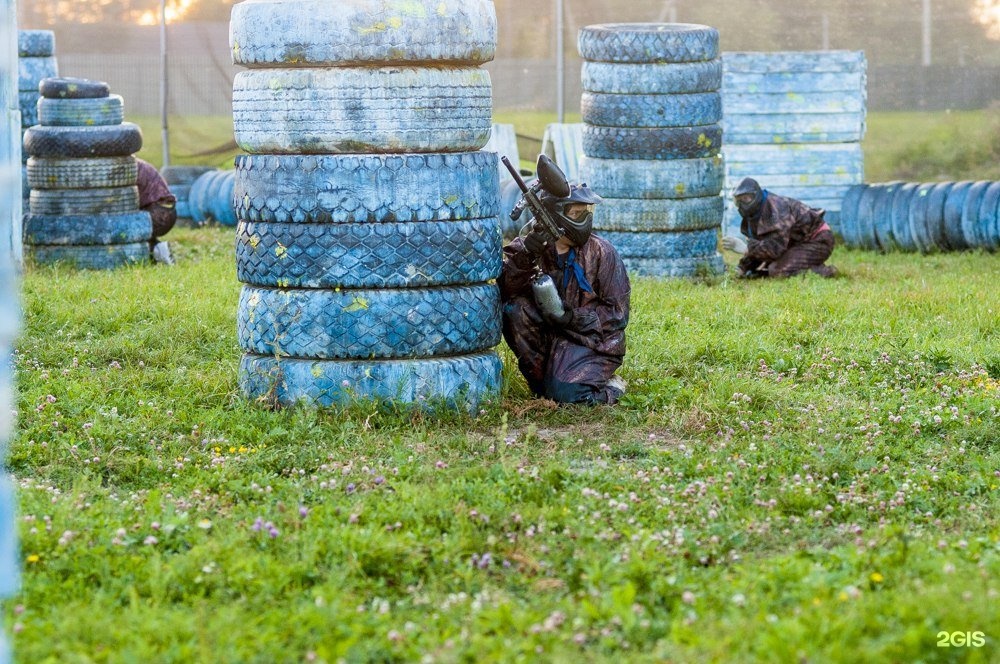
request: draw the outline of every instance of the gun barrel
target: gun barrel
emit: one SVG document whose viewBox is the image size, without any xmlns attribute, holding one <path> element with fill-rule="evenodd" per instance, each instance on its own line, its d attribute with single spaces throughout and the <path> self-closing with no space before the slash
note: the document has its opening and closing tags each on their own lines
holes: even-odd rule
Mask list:
<svg viewBox="0 0 1000 664">
<path fill-rule="evenodd" d="M 510 173 L 522 192 L 527 192 L 528 188 L 520 174 L 514 167 L 506 155 L 501 157 L 501 161 Z"/>
</svg>

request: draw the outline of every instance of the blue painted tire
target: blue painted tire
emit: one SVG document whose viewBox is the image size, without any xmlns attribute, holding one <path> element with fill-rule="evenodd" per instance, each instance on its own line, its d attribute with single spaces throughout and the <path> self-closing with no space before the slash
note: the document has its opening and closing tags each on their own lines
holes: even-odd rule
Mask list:
<svg viewBox="0 0 1000 664">
<path fill-rule="evenodd" d="M 23 57 L 18 59 L 18 91 L 38 91 L 40 82 L 44 80 L 58 75 L 58 69 L 56 57 L 50 56 L 43 57 Z"/>
<path fill-rule="evenodd" d="M 961 232 L 967 247 L 972 248 L 978 248 L 984 246 L 982 234 L 982 226 L 979 216 L 979 212 L 983 198 L 992 183 L 988 181 L 977 181 L 969 188 L 962 208 L 961 219 Z"/>
<path fill-rule="evenodd" d="M 603 232 L 610 231 L 636 232 L 689 231 L 717 228 L 723 219 L 724 204 L 722 198 L 718 196 L 681 199 L 619 199 L 605 198 L 603 202 L 595 207 L 594 218 L 594 228 Z"/>
<path fill-rule="evenodd" d="M 55 43 L 54 32 L 50 30 L 18 30 L 18 57 L 22 58 L 31 57 L 46 57 L 54 55 Z"/>
<path fill-rule="evenodd" d="M 876 243 L 881 250 L 888 251 L 895 247 L 895 242 L 892 236 L 892 205 L 895 193 L 905 183 L 901 181 L 895 181 L 874 185 L 877 189 L 872 209 L 872 216 Z"/>
<path fill-rule="evenodd" d="M 772 175 L 801 176 L 820 176 L 825 179 L 838 178 L 837 184 L 861 184 L 864 178 L 864 157 L 860 143 L 837 143 L 735 145 L 728 142 L 730 137 L 725 136 L 723 148 L 726 176 L 732 178 L 740 178 L 748 176 L 759 178 Z"/>
<path fill-rule="evenodd" d="M 38 114 L 37 105 L 40 95 L 37 91 L 21 91 L 18 93 L 19 99 L 19 109 L 21 113 L 21 121 L 22 129 L 28 128 L 38 124 Z"/>
<path fill-rule="evenodd" d="M 644 63 L 689 62 L 711 60 L 719 57 L 719 32 L 714 28 L 702 25 L 678 23 L 610 23 L 586 26 L 578 32 L 578 50 L 583 60 L 622 63 Z"/>
<path fill-rule="evenodd" d="M 868 185 L 860 184 L 849 187 L 842 200 L 840 221 L 836 229 L 840 234 L 845 244 L 850 247 L 856 247 L 861 245 L 859 234 L 858 213 L 859 203 Z"/>
<path fill-rule="evenodd" d="M 878 251 L 879 247 L 876 236 L 874 218 L 874 206 L 880 194 L 880 185 L 869 185 L 862 194 L 858 204 L 857 227 L 858 247 Z"/>
<path fill-rule="evenodd" d="M 190 206 L 187 200 L 180 200 L 179 198 L 175 205 L 176 212 L 178 219 L 184 219 L 191 220 L 191 211 Z"/>
<path fill-rule="evenodd" d="M 648 64 L 621 64 L 605 62 L 583 62 L 581 70 L 582 87 L 584 91 L 599 93 L 620 94 L 680 94 L 714 92 L 720 91 L 722 79 L 722 62 L 718 59 L 700 62 Z"/>
<path fill-rule="evenodd" d="M 864 73 L 868 67 L 864 51 L 853 51 L 841 50 L 837 51 L 739 52 L 726 52 L 723 57 L 726 71 L 734 73 L 775 73 L 788 74 L 811 73 L 845 73 L 849 72 Z"/>
<path fill-rule="evenodd" d="M 934 213 L 929 204 L 936 185 L 932 183 L 924 183 L 917 185 L 910 201 L 907 221 L 909 235 L 916 250 L 925 253 L 936 249 L 931 238 L 931 226 Z M 943 212 L 944 197 L 938 197 L 939 206 L 936 213 Z"/>
<path fill-rule="evenodd" d="M 497 36 L 497 20 L 493 3 L 486 0 L 411 0 L 393 3 L 330 2 L 326 0 L 259 0 L 237 4 L 233 7 L 230 26 L 230 45 L 234 64 L 249 67 L 287 67 L 406 63 L 420 62 L 437 65 L 464 63 L 477 65 L 489 62 L 495 55 Z"/>
<path fill-rule="evenodd" d="M 725 111 L 728 116 L 734 115 L 783 113 L 822 114 L 865 113 L 866 103 L 863 89 L 853 94 L 842 92 L 772 93 L 768 92 L 744 93 L 728 90 L 725 96 Z"/>
<path fill-rule="evenodd" d="M 728 69 L 727 58 L 723 57 L 722 91 L 725 97 L 731 92 L 738 94 L 754 94 L 758 93 L 777 95 L 791 94 L 796 95 L 839 92 L 864 101 L 867 80 L 864 72 L 821 72 L 817 73 L 805 72 L 794 73 L 784 72 L 749 73 L 735 72 Z"/>
<path fill-rule="evenodd" d="M 600 235 L 611 243 L 622 258 L 658 259 L 688 258 L 713 254 L 718 250 L 718 233 L 716 228 L 703 230 L 679 232 L 601 232 Z"/>
<path fill-rule="evenodd" d="M 97 126 L 120 125 L 124 119 L 124 105 L 123 98 L 119 95 L 110 95 L 106 97 L 90 99 L 52 99 L 41 97 L 38 103 L 38 119 L 40 124 L 47 126 Z"/>
<path fill-rule="evenodd" d="M 46 264 L 63 263 L 79 269 L 114 269 L 127 265 L 148 262 L 150 258 L 148 241 L 128 244 L 75 246 L 71 245 L 25 245 L 25 252 L 35 263 L 41 265 Z"/>
<path fill-rule="evenodd" d="M 217 177 L 209 194 L 210 199 L 205 216 L 223 226 L 231 227 L 235 226 L 237 219 L 234 204 L 235 171 L 225 170 Z"/>
<path fill-rule="evenodd" d="M 718 123 L 722 116 L 721 94 L 715 92 L 688 94 L 615 94 L 584 92 L 581 99 L 581 112 L 583 122 L 593 125 L 616 127 L 685 127 L 695 125 L 708 125 Z"/>
<path fill-rule="evenodd" d="M 88 79 L 68 77 L 51 77 L 43 80 L 36 86 L 42 97 L 49 98 L 98 98 L 110 96 L 110 89 L 107 83 Z"/>
<path fill-rule="evenodd" d="M 34 245 L 103 245 L 136 243 L 149 240 L 152 235 L 152 223 L 149 214 L 143 211 L 119 214 L 46 216 L 30 214 L 25 216 L 23 229 L 24 243 Z"/>
<path fill-rule="evenodd" d="M 24 137 L 24 149 L 28 155 L 37 157 L 58 158 L 129 156 L 139 151 L 142 146 L 142 131 L 135 123 L 126 122 L 116 126 L 74 127 L 55 127 L 35 126 L 28 129 Z"/>
<path fill-rule="evenodd" d="M 975 183 L 970 181 L 955 182 L 946 199 L 944 211 L 944 231 L 947 248 L 951 250 L 960 250 L 968 248 L 962 229 L 962 215 L 968 192 Z"/>
<path fill-rule="evenodd" d="M 192 220 L 198 222 L 205 222 L 205 217 L 204 207 L 205 203 L 205 195 L 212 182 L 222 171 L 216 169 L 203 174 L 192 183 L 188 198 L 189 210 Z"/>
<path fill-rule="evenodd" d="M 239 382 L 241 390 L 248 398 L 272 406 L 290 406 L 301 404 L 321 407 L 344 406 L 368 400 L 427 409 L 441 406 L 473 411 L 484 401 L 498 398 L 501 384 L 502 366 L 499 357 L 494 351 L 453 357 L 418 359 L 336 361 L 310 360 L 244 355 L 239 367 Z"/>
<path fill-rule="evenodd" d="M 477 152 L 458 153 L 375 155 L 239 155 L 236 160 L 235 196 L 237 216 L 240 220 L 291 223 L 342 223 L 365 222 L 455 220 L 496 217 L 500 210 L 497 158 L 495 153 Z"/>
<path fill-rule="evenodd" d="M 663 278 L 687 278 L 699 276 L 717 276 L 725 273 L 725 264 L 721 253 L 707 256 L 669 259 L 622 258 L 629 275 Z"/>
<path fill-rule="evenodd" d="M 738 115 L 731 115 L 727 112 L 722 123 L 728 144 L 836 143 L 857 142 L 863 138 L 865 123 L 864 113 L 800 114 L 792 113 L 769 113 Z"/>
<path fill-rule="evenodd" d="M 910 232 L 910 204 L 919 187 L 918 183 L 904 183 L 896 191 L 891 204 L 890 214 L 891 232 L 894 248 L 901 251 L 908 252 L 916 251 L 918 247 Z"/>
<path fill-rule="evenodd" d="M 499 291 L 495 283 L 468 286 L 424 289 L 335 290 L 331 289 L 274 289 L 251 286 L 242 287 L 237 313 L 237 336 L 242 349 L 252 354 L 317 359 L 361 359 L 426 357 L 469 353 L 488 349 L 500 343 L 501 327 Z"/>
<path fill-rule="evenodd" d="M 599 127 L 584 124 L 582 142 L 584 154 L 589 157 L 612 159 L 685 159 L 713 157 L 720 153 L 722 130 L 719 124 L 687 127 L 652 128 Z"/>
<path fill-rule="evenodd" d="M 123 157 L 85 158 L 72 158 L 68 159 L 32 157 L 27 160 L 26 172 L 29 185 L 34 189 L 88 189 L 114 187 L 125 187 L 135 185 L 137 180 L 137 161 L 132 155 Z"/>
<path fill-rule="evenodd" d="M 33 189 L 30 196 L 30 210 L 33 215 L 84 215 L 115 214 L 133 212 L 139 210 L 139 194 L 136 186 L 83 189 Z"/>
<path fill-rule="evenodd" d="M 315 154 L 429 152 L 460 152 L 478 150 L 488 142 L 492 124 L 492 90 L 488 71 L 478 68 L 383 67 L 377 68 L 338 67 L 322 69 L 252 70 L 238 72 L 234 83 L 233 98 L 234 131 L 237 143 L 246 152 L 257 154 Z"/>
<path fill-rule="evenodd" d="M 173 184 L 169 186 L 170 193 L 174 195 L 178 203 L 182 201 L 187 202 L 192 184 Z"/>
<path fill-rule="evenodd" d="M 724 183 L 723 163 L 721 156 L 697 159 L 655 160 L 606 159 L 582 157 L 579 167 L 579 180 L 588 184 L 603 197 L 613 198 L 672 199 L 717 196 L 722 190 Z"/>
<path fill-rule="evenodd" d="M 991 251 L 1000 250 L 1000 182 L 993 182 L 983 196 L 978 215 L 980 227 L 979 235 L 981 239 L 981 247 Z"/>
<path fill-rule="evenodd" d="M 244 283 L 285 288 L 421 288 L 487 282 L 500 275 L 502 242 L 498 218 L 481 220 L 343 224 L 291 224 L 240 222 L 236 234 L 236 256 L 237 278 Z"/>
</svg>

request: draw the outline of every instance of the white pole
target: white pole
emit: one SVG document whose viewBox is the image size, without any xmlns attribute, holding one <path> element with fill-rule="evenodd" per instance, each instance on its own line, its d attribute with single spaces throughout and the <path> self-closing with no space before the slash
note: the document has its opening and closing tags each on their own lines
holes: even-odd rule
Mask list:
<svg viewBox="0 0 1000 664">
<path fill-rule="evenodd" d="M 557 93 L 556 102 L 558 123 L 564 123 L 565 119 L 565 69 L 566 65 L 565 61 L 564 42 L 564 9 L 563 4 L 564 0 L 556 0 L 556 16 L 555 27 L 556 33 L 555 38 L 556 46 L 557 82 L 556 80 Z"/>
<path fill-rule="evenodd" d="M 166 16 L 166 0 L 160 0 L 161 15 L 160 20 L 161 73 L 160 89 L 161 105 L 161 115 L 162 163 L 164 167 L 170 165 L 170 155 L 168 121 L 168 86 Z"/>
<path fill-rule="evenodd" d="M 922 40 L 923 44 L 922 53 L 922 63 L 926 68 L 932 64 L 931 45 L 931 0 L 923 0 L 922 25 Z"/>
</svg>

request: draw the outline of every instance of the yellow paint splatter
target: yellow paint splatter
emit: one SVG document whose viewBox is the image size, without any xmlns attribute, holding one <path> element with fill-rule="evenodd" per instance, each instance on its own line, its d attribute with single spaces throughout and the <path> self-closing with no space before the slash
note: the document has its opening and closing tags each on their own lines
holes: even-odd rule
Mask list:
<svg viewBox="0 0 1000 664">
<path fill-rule="evenodd" d="M 280 243 L 277 243 L 277 247 L 275 249 L 275 254 L 279 259 L 283 259 L 287 257 L 287 248 Z"/>
<path fill-rule="evenodd" d="M 445 2 L 440 2 L 437 7 L 437 15 L 443 17 L 447 15 L 447 8 Z"/>
<path fill-rule="evenodd" d="M 343 308 L 343 311 L 348 312 L 354 312 L 358 311 L 367 310 L 369 307 L 368 303 L 366 299 L 361 297 L 354 297 L 351 304 Z"/>
<path fill-rule="evenodd" d="M 260 239 L 259 235 L 255 234 L 249 238 L 249 243 L 255 250 L 260 243 Z"/>
<path fill-rule="evenodd" d="M 311 373 L 314 378 L 318 378 L 322 376 L 323 372 L 322 367 L 317 363 L 311 367 Z"/>
<path fill-rule="evenodd" d="M 399 29 L 402 25 L 402 20 L 398 17 L 391 17 L 388 21 L 388 26 L 394 29 Z"/>
</svg>

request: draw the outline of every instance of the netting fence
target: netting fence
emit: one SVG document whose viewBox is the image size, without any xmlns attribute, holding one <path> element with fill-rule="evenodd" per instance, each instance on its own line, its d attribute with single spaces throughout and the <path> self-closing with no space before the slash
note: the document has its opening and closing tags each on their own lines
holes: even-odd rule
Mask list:
<svg viewBox="0 0 1000 664">
<path fill-rule="evenodd" d="M 575 47 L 576 33 L 585 25 L 607 22 L 660 22 L 670 20 L 711 25 L 720 29 L 723 51 L 848 49 L 865 51 L 868 59 L 869 105 L 870 111 L 996 108 L 1000 95 L 1000 49 L 970 12 L 973 1 L 934 0 L 929 14 L 921 13 L 922 0 L 894 0 L 900 11 L 857 0 L 821 3 L 811 0 L 698 3 L 688 0 L 563 0 L 565 46 L 563 60 L 565 110 L 571 114 L 579 110 L 581 61 Z M 21 28 L 54 29 L 60 74 L 105 80 L 126 99 L 126 114 L 146 126 L 158 127 L 161 106 L 160 81 L 165 70 L 168 84 L 167 108 L 172 142 L 171 155 L 182 162 L 232 147 L 231 105 L 232 81 L 238 69 L 231 64 L 228 43 L 229 0 L 200 0 L 214 7 L 214 21 L 178 20 L 167 24 L 165 67 L 161 52 L 158 0 L 121 0 L 116 22 L 110 23 L 107 14 L 81 14 L 81 7 L 115 4 L 88 0 L 33 0 L 22 11 Z M 496 59 L 487 66 L 493 81 L 495 109 L 556 113 L 558 63 L 554 37 L 556 0 L 534 4 L 496 0 L 499 41 Z M 197 0 L 185 0 L 181 5 L 198 5 Z M 147 134 L 147 143 L 158 139 Z"/>
</svg>

